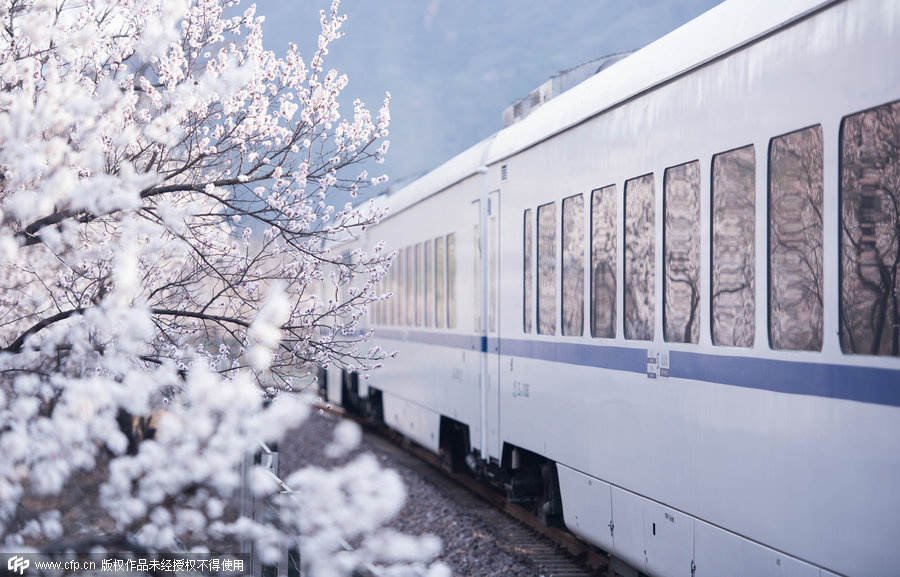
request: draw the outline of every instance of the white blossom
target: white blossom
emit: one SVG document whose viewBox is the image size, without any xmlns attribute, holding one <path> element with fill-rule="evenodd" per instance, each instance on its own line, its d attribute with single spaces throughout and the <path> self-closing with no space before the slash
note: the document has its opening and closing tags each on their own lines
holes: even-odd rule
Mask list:
<svg viewBox="0 0 900 577">
<path fill-rule="evenodd" d="M 328 200 L 335 191 L 354 193 L 374 182 L 363 168 L 387 153 L 388 98 L 375 119 L 359 100 L 348 117 L 342 116 L 338 100 L 349 79 L 325 64 L 330 43 L 342 36 L 338 2 L 322 13 L 317 49 L 305 59 L 293 44 L 281 58 L 262 46 L 262 16 L 227 0 L 23 0 L 0 6 L 0 267 L 0 548 L 22 551 L 104 530 L 135 549 L 174 551 L 180 543 L 202 550 L 210 536 L 253 539 L 261 552 L 277 551 L 272 544 L 300 535 L 333 548 L 335 535 L 366 539 L 401 506 L 404 491 L 398 477 L 364 456 L 335 473 L 309 469 L 295 477 L 300 497 L 282 509 L 290 518 L 278 524 L 232 515 L 228 508 L 243 482 L 239 465 L 264 440 L 279 440 L 310 411 L 293 393 L 315 366 L 342 365 L 365 373 L 381 364 L 385 352 L 367 345 L 358 326 L 392 258 L 379 247 L 355 252 L 351 261 L 336 259 L 329 246 L 382 219 L 385 209 L 334 208 Z M 382 556 L 364 547 L 356 557 L 324 556 L 310 560 L 324 574 L 350 574 L 356 563 L 391 560 L 427 571 L 422 558 L 403 554 L 407 542 L 398 537 Z M 73 534 L 62 499 L 77 487 L 98 526 Z M 359 442 L 359 430 L 341 425 L 329 452 L 344 453 Z M 282 500 L 280 486 L 256 484 L 261 500 Z M 350 277 L 360 280 L 351 294 L 346 290 Z"/>
<path fill-rule="evenodd" d="M 325 449 L 325 454 L 332 458 L 336 458 L 341 457 L 356 449 L 361 441 L 362 437 L 362 431 L 358 424 L 351 421 L 341 421 L 336 426 L 334 430 L 334 437 L 332 441 Z"/>
</svg>

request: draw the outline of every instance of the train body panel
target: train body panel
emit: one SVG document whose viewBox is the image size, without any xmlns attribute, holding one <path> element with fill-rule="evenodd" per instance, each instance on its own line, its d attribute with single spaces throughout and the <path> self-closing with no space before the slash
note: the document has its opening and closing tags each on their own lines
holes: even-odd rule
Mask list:
<svg viewBox="0 0 900 577">
<path fill-rule="evenodd" d="M 429 427 L 439 426 L 439 417 L 443 415 L 468 426 L 473 439 L 481 439 L 483 416 L 483 403 L 481 382 L 484 359 L 482 340 L 475 327 L 481 310 L 473 304 L 477 301 L 479 287 L 468 281 L 475 273 L 481 249 L 478 232 L 481 216 L 481 178 L 471 176 L 458 182 L 448 182 L 446 176 L 434 175 L 431 181 L 452 187 L 421 201 L 399 198 L 396 203 L 402 208 L 389 219 L 389 224 L 373 230 L 389 249 L 398 250 L 394 275 L 402 271 L 405 282 L 392 287 L 395 297 L 385 312 L 398 322 L 379 329 L 377 340 L 386 351 L 399 353 L 397 359 L 371 374 L 367 384 L 382 391 L 386 399 L 392 397 L 411 403 L 432 416 Z M 439 329 L 433 312 L 431 326 L 425 326 L 423 319 L 427 305 L 409 297 L 426 278 L 414 272 L 424 265 L 424 245 L 408 240 L 429 238 L 433 252 L 437 238 L 441 241 L 444 262 L 469 263 L 464 270 L 444 270 L 444 316 Z M 456 160 L 465 168 L 459 169 L 452 164 L 444 168 L 448 174 L 474 172 L 481 160 L 480 156 L 470 155 Z M 414 438 L 412 421 L 388 422 L 400 432 Z M 434 210 L 443 215 L 437 222 L 433 217 Z"/>
<path fill-rule="evenodd" d="M 445 418 L 467 427 L 469 447 L 487 466 L 512 468 L 521 449 L 556 464 L 564 519 L 569 529 L 651 575 L 885 575 L 900 565 L 900 427 L 900 358 L 882 345 L 879 354 L 849 354 L 857 340 L 878 340 L 852 317 L 852 273 L 870 283 L 861 247 L 856 270 L 849 266 L 855 247 L 889 243 L 890 234 L 874 225 L 851 247 L 853 212 L 841 203 L 891 185 L 889 175 L 900 170 L 900 69 L 891 58 L 900 51 L 900 6 L 889 0 L 835 2 L 729 2 L 586 81 L 392 197 L 393 214 L 361 240 L 381 240 L 401 254 L 384 286 L 396 299 L 375 312 L 378 344 L 400 356 L 372 374 L 366 385 L 382 392 L 387 423 L 436 451 Z M 878 146 L 863 142 L 877 122 L 885 122 Z M 899 189 L 881 195 L 900 200 Z"/>
<path fill-rule="evenodd" d="M 753 577 L 759 575 L 769 575 L 783 577 L 833 577 L 834 574 L 774 550 L 696 520 L 694 527 L 695 564 L 696 570 L 694 577 Z"/>
<path fill-rule="evenodd" d="M 440 426 L 441 414 L 422 405 L 412 402 L 401 396 L 392 394 L 383 394 L 384 423 L 388 426 L 435 453 L 440 451 Z"/>
<path fill-rule="evenodd" d="M 427 359 L 428 369 L 419 371 L 399 370 L 385 370 L 383 374 L 370 377 L 371 385 L 383 392 L 386 404 L 389 397 L 401 399 L 436 415 L 429 427 L 439 427 L 439 417 L 444 416 L 467 425 L 473 438 L 479 438 L 481 431 L 481 392 L 478 386 L 481 361 L 481 351 L 419 344 L 414 342 L 385 340 L 382 345 L 402 352 L 398 359 L 412 358 L 417 359 Z M 397 430 L 414 438 L 415 427 L 401 419 L 394 421 L 389 419 L 389 411 L 385 406 L 385 418 L 388 424 Z M 423 382 L 441 386 L 422 387 Z M 403 363 L 399 361 L 395 365 L 402 367 Z"/>
<path fill-rule="evenodd" d="M 891 556 L 887 539 L 900 534 L 897 454 L 898 444 L 897 409 L 893 407 L 732 386 L 678 378 L 648 378 L 647 374 L 606 370 L 599 379 L 596 371 L 561 363 L 533 362 L 511 357 L 515 371 L 502 391 L 505 401 L 501 427 L 508 442 L 546 456 L 594 479 L 625 488 L 647 499 L 694 516 L 785 551 L 837 568 L 847 562 L 857 568 Z M 595 513 L 601 514 L 606 503 L 595 503 Z M 872 574 L 886 574 L 888 563 Z M 562 487 L 564 510 L 568 492 Z M 583 502 L 587 496 L 573 495 L 573 499 Z M 616 517 L 616 526 L 626 526 Z"/>
</svg>

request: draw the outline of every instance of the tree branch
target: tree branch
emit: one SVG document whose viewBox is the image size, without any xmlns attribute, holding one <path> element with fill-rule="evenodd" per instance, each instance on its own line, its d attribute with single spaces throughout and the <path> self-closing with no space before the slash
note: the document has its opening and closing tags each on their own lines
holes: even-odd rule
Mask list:
<svg viewBox="0 0 900 577">
<path fill-rule="evenodd" d="M 61 312 L 40 321 L 26 330 L 8 346 L 0 350 L 0 352 L 19 353 L 24 345 L 27 338 L 39 332 L 45 328 L 59 321 L 69 318 L 73 316 L 82 314 L 87 309 L 81 308 L 78 308 Z"/>
</svg>

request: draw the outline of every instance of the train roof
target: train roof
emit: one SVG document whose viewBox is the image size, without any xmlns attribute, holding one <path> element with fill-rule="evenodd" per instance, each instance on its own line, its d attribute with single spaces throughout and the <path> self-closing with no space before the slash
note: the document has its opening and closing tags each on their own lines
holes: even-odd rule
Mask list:
<svg viewBox="0 0 900 577">
<path fill-rule="evenodd" d="M 492 141 L 496 135 L 493 135 L 466 150 L 394 193 L 376 198 L 376 204 L 387 203 L 391 209 L 391 214 L 395 214 L 432 195 L 440 192 L 478 172 L 480 168 L 486 165 L 487 155 Z"/>
<path fill-rule="evenodd" d="M 601 113 L 741 47 L 754 42 L 783 27 L 840 0 L 728 0 L 600 72 L 546 103 L 524 119 L 498 132 L 461 153 L 400 190 L 379 200 L 391 205 L 391 213 L 395 214 L 474 175 L 485 167 L 497 163 Z"/>
</svg>

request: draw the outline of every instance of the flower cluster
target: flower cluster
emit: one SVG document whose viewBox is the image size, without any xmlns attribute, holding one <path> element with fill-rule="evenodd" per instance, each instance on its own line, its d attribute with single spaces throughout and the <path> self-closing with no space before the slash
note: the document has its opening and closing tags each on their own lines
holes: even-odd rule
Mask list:
<svg viewBox="0 0 900 577">
<path fill-rule="evenodd" d="M 257 521 L 228 519 L 229 501 L 242 481 L 235 467 L 259 439 L 276 439 L 306 411 L 281 392 L 302 390 L 318 367 L 336 364 L 364 373 L 382 363 L 384 352 L 369 346 L 360 324 L 369 304 L 385 297 L 376 291 L 393 258 L 381 245 L 347 254 L 331 249 L 383 218 L 386 210 L 373 203 L 335 207 L 328 201 L 335 192 L 352 195 L 385 179 L 367 172 L 388 150 L 389 94 L 375 117 L 357 100 L 350 117 L 342 116 L 339 98 L 348 78 L 325 66 L 329 44 L 342 35 L 338 1 L 322 14 L 317 50 L 306 60 L 292 44 L 282 58 L 262 48 L 262 17 L 233 0 L 1 0 L 0 9 L 0 171 L 0 547 L 40 546 L 63 537 L 71 496 L 95 488 L 82 505 L 94 507 L 102 531 L 82 538 L 81 545 L 126 544 L 163 551 L 180 543 L 195 543 L 215 525 L 225 533 L 262 539 L 281 529 Z"/>
</svg>

